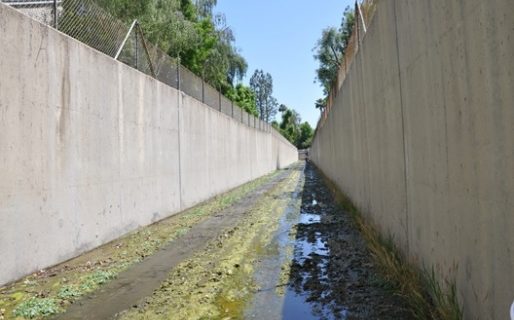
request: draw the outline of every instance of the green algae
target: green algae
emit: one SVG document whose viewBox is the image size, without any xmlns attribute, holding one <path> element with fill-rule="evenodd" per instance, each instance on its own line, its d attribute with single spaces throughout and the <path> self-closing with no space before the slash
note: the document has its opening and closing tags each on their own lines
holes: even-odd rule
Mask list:
<svg viewBox="0 0 514 320">
<path fill-rule="evenodd" d="M 197 253 L 191 258 L 178 265 L 170 274 L 168 278 L 154 294 L 143 302 L 138 309 L 130 309 L 120 316 L 121 320 L 144 319 L 242 319 L 249 303 L 259 289 L 255 283 L 254 278 L 255 267 L 260 259 L 269 252 L 269 246 L 277 228 L 279 219 L 289 202 L 289 197 L 283 196 L 296 188 L 300 174 L 294 170 L 285 180 L 279 183 L 262 198 L 246 215 L 238 225 L 225 231 L 222 235 L 207 245 L 206 249 Z"/>
</svg>

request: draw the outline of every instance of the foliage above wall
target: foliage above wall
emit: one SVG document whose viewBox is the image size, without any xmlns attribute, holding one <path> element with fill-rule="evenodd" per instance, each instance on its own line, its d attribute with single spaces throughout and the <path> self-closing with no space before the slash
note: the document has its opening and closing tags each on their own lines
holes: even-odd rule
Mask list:
<svg viewBox="0 0 514 320">
<path fill-rule="evenodd" d="M 272 126 L 277 130 L 289 141 L 299 149 L 306 149 L 310 147 L 313 138 L 314 132 L 310 124 L 306 121 L 302 123 L 300 115 L 293 109 L 291 109 L 286 106 L 282 104 L 279 109 L 280 112 L 282 112 L 282 119 L 280 123 L 273 121 Z"/>
<path fill-rule="evenodd" d="M 319 66 L 316 72 L 316 81 L 319 82 L 323 89 L 324 93 L 324 97 L 317 100 L 315 103 L 316 108 L 323 109 L 326 104 L 326 98 L 328 95 L 331 87 L 335 80 L 347 47 L 348 47 L 355 23 L 355 15 L 353 10 L 348 6 L 344 11 L 340 27 L 338 29 L 334 27 L 330 27 L 323 30 L 321 37 L 318 41 L 314 49 L 314 58 L 319 61 Z"/>
</svg>

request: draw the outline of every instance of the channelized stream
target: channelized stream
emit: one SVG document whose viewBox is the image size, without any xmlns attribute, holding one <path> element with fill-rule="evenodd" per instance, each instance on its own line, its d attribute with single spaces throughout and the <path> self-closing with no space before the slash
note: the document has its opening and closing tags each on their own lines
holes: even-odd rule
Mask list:
<svg viewBox="0 0 514 320">
<path fill-rule="evenodd" d="M 372 263 L 364 241 L 356 229 L 351 217 L 336 204 L 331 193 L 313 165 L 307 163 L 304 170 L 304 181 L 292 199 L 291 204 L 286 210 L 276 237 L 278 249 L 276 254 L 270 254 L 257 267 L 256 278 L 260 286 L 268 289 L 257 293 L 246 314 L 247 318 L 262 319 L 398 319 L 410 318 L 401 298 L 393 295 L 384 288 L 383 281 Z M 290 259 L 290 267 L 287 278 L 277 276 L 282 270 L 277 266 L 284 265 L 285 259 Z"/>
<path fill-rule="evenodd" d="M 182 319 L 321 319 L 325 320 L 352 319 L 407 319 L 411 317 L 402 298 L 388 291 L 388 284 L 381 276 L 373 263 L 365 242 L 355 226 L 352 217 L 339 206 L 317 170 L 312 164 L 301 162 L 266 179 L 265 183 L 229 206 L 190 226 L 181 235 L 141 261 L 133 265 L 93 292 L 72 302 L 65 313 L 57 315 L 57 319 Z"/>
</svg>

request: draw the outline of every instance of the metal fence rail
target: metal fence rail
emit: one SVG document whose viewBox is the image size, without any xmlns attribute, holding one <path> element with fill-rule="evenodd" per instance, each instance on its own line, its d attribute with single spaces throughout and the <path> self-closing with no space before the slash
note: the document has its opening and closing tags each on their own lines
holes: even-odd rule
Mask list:
<svg viewBox="0 0 514 320">
<path fill-rule="evenodd" d="M 268 132 L 272 132 L 272 127 L 259 119 L 251 120 L 250 115 L 203 80 L 183 66 L 159 48 L 145 40 L 143 27 L 136 20 L 129 26 L 112 16 L 93 0 L 0 0 L 1 2 L 18 10 L 34 19 L 50 26 L 120 61 L 181 91 L 211 107 L 251 127 Z"/>
</svg>

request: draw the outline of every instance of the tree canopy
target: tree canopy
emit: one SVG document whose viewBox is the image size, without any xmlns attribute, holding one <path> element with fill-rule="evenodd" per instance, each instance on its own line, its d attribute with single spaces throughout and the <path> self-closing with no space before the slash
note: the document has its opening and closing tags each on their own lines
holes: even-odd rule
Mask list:
<svg viewBox="0 0 514 320">
<path fill-rule="evenodd" d="M 278 104 L 277 100 L 272 96 L 273 90 L 273 81 L 272 76 L 268 73 L 266 73 L 262 70 L 255 70 L 255 71 L 250 80 L 250 86 L 255 94 L 255 98 L 256 104 L 260 119 L 264 121 L 269 122 L 273 119 L 277 112 L 277 108 Z"/>
<path fill-rule="evenodd" d="M 354 11 L 348 6 L 344 11 L 340 27 L 339 28 L 331 27 L 327 28 L 322 31 L 321 37 L 318 41 L 314 49 L 315 52 L 314 57 L 319 62 L 319 66 L 316 72 L 316 81 L 319 82 L 323 89 L 325 97 L 318 99 L 315 103 L 316 108 L 322 109 L 326 104 L 326 96 L 328 95 L 334 81 L 336 80 L 338 71 L 341 65 L 346 49 L 347 48 L 352 34 L 355 21 Z"/>
<path fill-rule="evenodd" d="M 234 89 L 229 92 L 227 97 L 248 113 L 257 117 L 259 116 L 259 114 L 256 105 L 255 99 L 255 95 L 251 88 L 238 83 Z"/>
<path fill-rule="evenodd" d="M 314 133 L 312 128 L 308 122 L 301 122 L 301 118 L 299 114 L 293 109 L 286 106 L 282 104 L 279 109 L 282 113 L 282 119 L 280 123 L 274 122 L 272 124 L 281 134 L 299 149 L 305 149 L 310 147 Z"/>
<path fill-rule="evenodd" d="M 250 80 L 250 85 L 246 86 L 240 83 L 247 71 L 248 64 L 235 45 L 235 37 L 223 14 L 215 14 L 213 10 L 218 0 L 148 0 L 144 1 L 124 0 L 95 0 L 110 13 L 128 24 L 137 19 L 140 23 L 148 40 L 156 45 L 170 56 L 178 58 L 181 64 L 202 78 L 225 95 L 244 110 L 266 122 L 272 121 L 279 109 L 277 100 L 273 95 L 273 80 L 272 75 L 261 70 L 255 70 Z M 273 120 L 272 125 L 297 147 L 302 148 L 308 147 L 312 138 L 312 129 L 307 122 L 301 123 L 300 115 L 291 108 L 281 105 L 282 119 L 280 124 Z M 340 41 L 341 36 L 338 32 L 335 37 Z"/>
<path fill-rule="evenodd" d="M 169 55 L 180 59 L 181 64 L 196 74 L 203 77 L 210 84 L 225 94 L 235 89 L 235 83 L 243 78 L 247 70 L 246 60 L 241 55 L 235 45 L 235 38 L 231 29 L 227 24 L 224 14 L 214 14 L 213 9 L 217 2 L 216 0 L 151 0 L 142 1 L 124 0 L 97 0 L 98 3 L 116 17 L 128 23 L 138 18 L 149 41 L 158 46 Z"/>
</svg>

